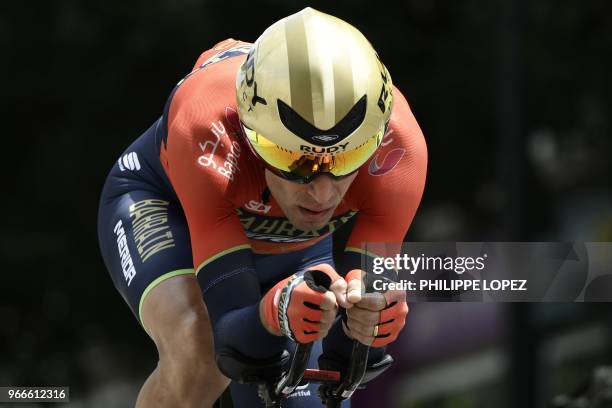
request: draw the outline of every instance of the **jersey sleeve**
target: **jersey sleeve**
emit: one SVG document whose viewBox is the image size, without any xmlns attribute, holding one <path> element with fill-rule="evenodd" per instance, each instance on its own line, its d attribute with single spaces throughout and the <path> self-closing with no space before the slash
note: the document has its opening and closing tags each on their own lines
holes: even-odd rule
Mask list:
<svg viewBox="0 0 612 408">
<path fill-rule="evenodd" d="M 425 184 L 427 164 L 427 149 L 422 132 L 405 98 L 398 89 L 394 88 L 394 104 L 390 125 L 379 150 L 360 172 L 356 181 L 356 189 L 352 193 L 359 208 L 359 215 L 348 241 L 342 261 L 342 272 L 347 273 L 350 269 L 361 268 L 361 255 L 369 252 L 365 246 L 368 243 L 399 243 L 403 241 L 420 203 Z M 387 245 L 379 255 L 388 256 L 399 249 L 399 245 Z"/>
<path fill-rule="evenodd" d="M 221 144 L 223 142 L 204 121 L 198 117 L 198 110 L 189 106 L 172 116 L 174 108 L 170 110 L 170 119 L 168 123 L 168 136 L 166 148 L 167 155 L 166 172 L 180 201 L 188 223 L 190 233 L 194 265 L 197 273 L 212 260 L 228 253 L 249 249 L 248 242 L 231 201 L 227 196 L 231 189 L 231 180 L 216 170 L 223 161 Z"/>
<path fill-rule="evenodd" d="M 194 65 L 193 70 L 200 68 L 204 63 L 216 54 L 222 51 L 228 50 L 234 47 L 241 45 L 251 45 L 249 43 L 231 38 L 229 38 L 218 43 L 212 48 L 203 52 L 199 57 Z"/>
</svg>

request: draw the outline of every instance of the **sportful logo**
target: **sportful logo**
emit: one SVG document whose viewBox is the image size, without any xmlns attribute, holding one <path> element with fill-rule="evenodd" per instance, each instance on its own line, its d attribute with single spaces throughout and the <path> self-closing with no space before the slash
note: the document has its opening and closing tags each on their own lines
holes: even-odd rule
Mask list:
<svg viewBox="0 0 612 408">
<path fill-rule="evenodd" d="M 138 156 L 136 152 L 130 152 L 119 158 L 118 163 L 121 172 L 128 170 L 135 171 L 141 170 L 141 166 L 139 162 Z"/>
<path fill-rule="evenodd" d="M 308 384 L 296 387 L 295 391 L 286 398 L 305 397 L 310 397 L 311 395 L 311 390 L 307 389 L 310 385 Z"/>
</svg>

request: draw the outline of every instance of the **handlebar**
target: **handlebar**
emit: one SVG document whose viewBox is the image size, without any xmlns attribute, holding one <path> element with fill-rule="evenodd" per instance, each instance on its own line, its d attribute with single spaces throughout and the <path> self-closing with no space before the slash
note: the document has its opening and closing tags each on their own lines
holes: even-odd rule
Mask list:
<svg viewBox="0 0 612 408">
<path fill-rule="evenodd" d="M 291 394 L 301 382 L 308 363 L 312 347 L 312 343 L 306 344 L 298 344 L 295 350 L 288 373 L 278 382 L 275 390 L 277 395 L 285 397 Z"/>
<path fill-rule="evenodd" d="M 344 378 L 339 371 L 330 370 L 306 369 L 313 343 L 305 344 L 298 344 L 293 355 L 289 370 L 275 385 L 268 382 L 259 383 L 259 395 L 264 401 L 267 407 L 281 407 L 281 401 L 289 396 L 300 384 L 309 382 L 322 384 L 319 390 L 319 395 L 323 403 L 329 408 L 340 407 L 342 401 L 351 397 L 354 392 L 360 385 L 366 371 L 369 347 L 354 340 L 349 367 Z"/>
<path fill-rule="evenodd" d="M 328 398 L 333 398 L 342 397 L 342 399 L 347 399 L 351 397 L 354 392 L 362 382 L 366 371 L 369 351 L 369 347 L 355 340 L 353 343 L 353 347 L 351 357 L 347 374 L 341 383 Z"/>
<path fill-rule="evenodd" d="M 220 369 L 225 374 L 233 378 L 229 373 L 248 373 L 248 375 L 241 374 L 238 382 L 254 383 L 258 384 L 258 394 L 268 408 L 280 408 L 283 400 L 287 398 L 300 385 L 307 383 L 320 383 L 319 396 L 327 408 L 339 408 L 343 400 L 350 398 L 363 382 L 367 382 L 380 374 L 388 368 L 394 360 L 388 354 L 369 371 L 367 366 L 369 347 L 354 340 L 347 371 L 316 369 L 307 369 L 312 349 L 312 343 L 306 344 L 297 343 L 291 361 L 288 371 L 282 373 L 280 377 L 271 375 L 271 371 L 275 366 L 282 371 L 286 361 L 276 364 L 272 362 L 258 363 L 256 367 L 245 358 L 232 350 L 227 351 L 218 355 L 217 360 Z M 328 290 L 331 282 L 321 278 L 317 272 L 323 273 L 315 269 L 308 272 L 313 272 L 309 284 L 315 290 Z M 332 368 L 338 368 L 335 363 Z M 254 374 L 261 371 L 261 375 Z"/>
</svg>

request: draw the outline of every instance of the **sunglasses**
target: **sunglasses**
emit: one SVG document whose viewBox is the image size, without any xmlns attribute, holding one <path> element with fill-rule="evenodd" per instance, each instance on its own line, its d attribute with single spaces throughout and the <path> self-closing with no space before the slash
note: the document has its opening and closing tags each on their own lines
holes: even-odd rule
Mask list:
<svg viewBox="0 0 612 408">
<path fill-rule="evenodd" d="M 268 170 L 280 177 L 295 183 L 304 184 L 310 183 L 315 178 L 323 174 L 328 176 L 335 180 L 340 180 L 352 175 L 361 168 L 378 148 L 384 135 L 385 127 L 357 148 L 347 152 L 330 155 L 317 156 L 293 152 L 279 146 L 271 140 L 242 124 L 242 130 L 253 153 L 262 160 Z"/>
</svg>

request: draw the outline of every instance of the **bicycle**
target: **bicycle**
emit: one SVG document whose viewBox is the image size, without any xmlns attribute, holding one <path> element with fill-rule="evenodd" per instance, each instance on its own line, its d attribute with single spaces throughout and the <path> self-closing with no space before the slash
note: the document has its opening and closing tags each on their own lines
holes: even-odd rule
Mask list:
<svg viewBox="0 0 612 408">
<path fill-rule="evenodd" d="M 257 385 L 259 395 L 267 408 L 281 408 L 283 400 L 293 393 L 297 387 L 309 383 L 316 383 L 321 384 L 318 393 L 323 404 L 328 408 L 339 408 L 343 400 L 350 399 L 356 390 L 365 388 L 365 384 L 377 377 L 389 368 L 393 362 L 393 358 L 387 354 L 377 363 L 368 368 L 367 363 L 369 347 L 354 340 L 348 368 L 344 374 L 340 370 L 318 369 L 306 369 L 313 344 L 298 344 L 289 363 L 289 354 L 284 352 L 279 360 L 264 362 L 255 362 L 231 352 L 226 351 L 218 357 L 219 364 L 227 370 L 229 366 L 231 371 L 242 373 L 238 381 L 241 383 Z M 273 371 L 289 364 L 289 369 L 278 377 L 274 377 Z M 332 366 L 338 362 L 327 362 Z"/>
<path fill-rule="evenodd" d="M 305 344 L 297 343 L 291 359 L 286 349 L 280 356 L 266 361 L 249 359 L 235 351 L 226 349 L 220 351 L 217 357 L 218 366 L 227 376 L 245 384 L 256 384 L 258 388 L 258 393 L 267 408 L 281 408 L 283 400 L 287 398 L 300 386 L 309 383 L 316 383 L 321 384 L 318 391 L 319 397 L 324 405 L 328 408 L 339 408 L 343 400 L 350 399 L 356 390 L 365 388 L 365 384 L 377 377 L 389 368 L 393 362 L 393 358 L 387 354 L 378 362 L 368 367 L 369 346 L 364 345 L 354 339 L 351 354 L 345 371 L 344 363 L 327 356 L 319 359 L 319 364 L 324 369 L 307 369 L 312 347 L 312 343 Z"/>
</svg>

